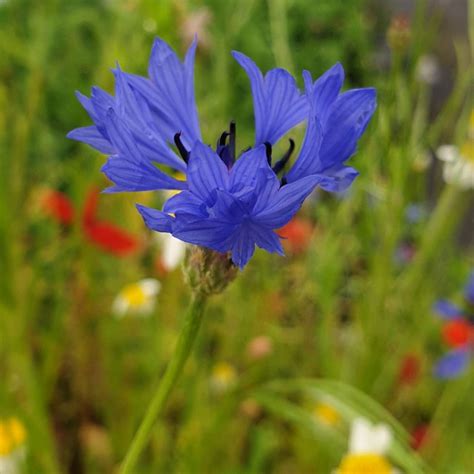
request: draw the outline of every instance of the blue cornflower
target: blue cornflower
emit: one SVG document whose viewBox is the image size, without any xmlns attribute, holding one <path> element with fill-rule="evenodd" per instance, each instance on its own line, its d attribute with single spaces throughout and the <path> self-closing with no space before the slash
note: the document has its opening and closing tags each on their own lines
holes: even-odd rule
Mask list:
<svg viewBox="0 0 474 474">
<path fill-rule="evenodd" d="M 157 38 L 153 45 L 147 78 L 123 72 L 118 66 L 114 71 L 116 83 L 114 97 L 94 86 L 90 99 L 78 92 L 77 97 L 96 125 L 73 130 L 68 136 L 88 144 L 110 156 L 102 170 L 114 184 L 107 192 L 162 190 L 176 190 L 181 191 L 166 201 L 162 210 L 136 205 L 148 227 L 159 232 L 167 232 L 183 241 L 224 253 L 230 252 L 233 263 L 242 269 L 252 256 L 256 245 L 268 251 L 283 254 L 280 238 L 275 231 L 287 223 L 298 210 L 307 196 L 318 186 L 328 191 L 344 191 L 357 175 L 356 170 L 343 164 L 352 154 L 376 107 L 375 90 L 371 88 L 355 89 L 340 93 L 345 74 L 339 63 L 314 82 L 309 72 L 304 71 L 305 92 L 300 92 L 293 77 L 285 70 L 276 68 L 263 75 L 253 61 L 242 53 L 232 52 L 233 56 L 248 74 L 253 96 L 256 134 L 254 146 L 236 156 L 236 128 L 234 123 L 219 137 L 215 150 L 203 143 L 194 96 L 193 74 L 196 40 L 192 43 L 183 62 L 163 40 Z M 283 173 L 295 146 L 291 138 L 288 151 L 277 161 L 273 161 L 272 147 L 286 133 L 305 119 L 307 123 L 306 133 L 296 161 L 288 173 Z M 178 180 L 171 175 L 173 170 L 186 174 L 186 181 Z"/>
<path fill-rule="evenodd" d="M 438 300 L 433 307 L 436 312 L 445 322 L 442 331 L 444 341 L 452 349 L 439 359 L 434 369 L 434 373 L 436 377 L 444 379 L 454 378 L 466 371 L 474 353 L 474 270 L 470 275 L 464 290 L 465 309 L 447 300 Z"/>
</svg>

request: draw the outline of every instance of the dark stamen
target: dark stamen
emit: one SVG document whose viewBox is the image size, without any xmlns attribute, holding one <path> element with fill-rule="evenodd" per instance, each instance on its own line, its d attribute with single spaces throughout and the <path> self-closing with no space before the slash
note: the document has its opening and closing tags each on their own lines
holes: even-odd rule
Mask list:
<svg viewBox="0 0 474 474">
<path fill-rule="evenodd" d="M 226 144 L 226 140 L 228 136 L 229 138 L 230 133 L 226 131 L 224 131 L 221 135 L 218 141 L 218 146 L 225 146 Z"/>
<path fill-rule="evenodd" d="M 269 166 L 271 166 L 272 156 L 272 145 L 268 142 L 266 142 L 264 143 L 265 147 L 266 155 Z"/>
<path fill-rule="evenodd" d="M 275 174 L 277 174 L 281 171 L 282 171 L 285 166 L 289 160 L 294 150 L 295 146 L 295 145 L 294 141 L 290 138 L 289 140 L 290 144 L 288 149 L 284 155 L 282 157 L 272 168 Z"/>
<path fill-rule="evenodd" d="M 233 163 L 235 161 L 236 153 L 236 125 L 235 121 L 231 121 L 229 127 L 229 144 L 230 156 Z"/>
<path fill-rule="evenodd" d="M 177 148 L 182 158 L 186 164 L 188 163 L 189 159 L 189 153 L 184 146 L 181 140 L 180 135 L 181 137 L 181 132 L 179 132 L 174 135 L 174 141 Z"/>
</svg>

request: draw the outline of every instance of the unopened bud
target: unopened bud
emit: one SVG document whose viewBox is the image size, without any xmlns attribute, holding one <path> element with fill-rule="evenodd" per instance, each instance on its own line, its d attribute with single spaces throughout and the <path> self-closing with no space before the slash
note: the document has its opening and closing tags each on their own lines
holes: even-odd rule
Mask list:
<svg viewBox="0 0 474 474">
<path fill-rule="evenodd" d="M 237 268 L 231 261 L 229 254 L 219 253 L 212 250 L 196 246 L 192 246 L 187 251 L 184 268 L 185 280 L 194 292 L 204 295 L 208 295 L 221 293 L 235 278 L 237 274 Z"/>
<path fill-rule="evenodd" d="M 387 41 L 390 47 L 393 51 L 397 53 L 401 53 L 405 52 L 408 48 L 410 44 L 411 38 L 411 33 L 410 22 L 408 17 L 404 15 L 398 15 L 392 18 L 390 25 L 387 31 Z"/>
</svg>

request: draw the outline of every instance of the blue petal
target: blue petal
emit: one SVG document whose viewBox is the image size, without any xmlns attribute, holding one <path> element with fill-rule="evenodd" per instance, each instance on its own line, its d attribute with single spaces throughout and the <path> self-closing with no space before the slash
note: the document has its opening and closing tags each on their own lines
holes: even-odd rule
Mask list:
<svg viewBox="0 0 474 474">
<path fill-rule="evenodd" d="M 298 89 L 294 78 L 284 69 L 278 68 L 270 70 L 264 77 L 259 69 L 253 61 L 242 53 L 233 51 L 232 55 L 246 72 L 250 80 L 254 104 L 255 123 L 256 135 L 255 144 L 258 145 L 267 142 L 273 144 L 288 131 L 302 121 L 307 116 L 307 101 Z"/>
<path fill-rule="evenodd" d="M 76 92 L 76 97 L 87 112 L 97 128 L 98 132 L 107 140 L 109 139 L 104 125 L 106 114 L 108 109 L 115 105 L 114 98 L 109 94 L 97 87 L 92 87 L 91 99 L 77 91 Z"/>
<path fill-rule="evenodd" d="M 460 319 L 463 315 L 463 310 L 456 305 L 447 300 L 439 300 L 434 304 L 433 309 L 442 319 L 449 320 Z"/>
<path fill-rule="evenodd" d="M 87 112 L 92 120 L 96 123 L 97 123 L 97 116 L 93 107 L 91 99 L 78 91 L 75 92 L 76 97 Z"/>
<path fill-rule="evenodd" d="M 179 239 L 189 243 L 209 248 L 223 253 L 229 251 L 231 246 L 232 237 L 237 228 L 237 224 L 232 224 L 224 220 L 216 219 L 204 219 L 200 217 L 182 214 L 177 216 L 173 225 L 173 235 Z"/>
<path fill-rule="evenodd" d="M 223 190 L 216 190 L 216 201 L 213 207 L 208 209 L 209 215 L 233 224 L 240 224 L 248 214 L 248 211 L 246 203 L 227 191 Z"/>
<path fill-rule="evenodd" d="M 110 180 L 117 185 L 109 190 L 109 192 L 136 191 L 141 191 L 163 189 L 185 189 L 187 186 L 185 182 L 177 180 L 166 174 L 151 164 L 148 160 L 144 159 L 131 133 L 123 123 L 117 116 L 114 110 L 109 109 L 105 123 L 107 131 L 111 141 L 118 153 L 118 156 L 112 156 L 103 167 L 102 170 Z"/>
<path fill-rule="evenodd" d="M 468 363 L 470 359 L 470 354 L 468 350 L 454 350 L 449 352 L 439 360 L 434 369 L 434 373 L 437 378 L 446 379 L 454 378 L 460 375 L 467 369 Z"/>
<path fill-rule="evenodd" d="M 104 192 L 110 193 L 150 191 L 167 189 L 171 190 L 182 189 L 186 189 L 186 183 L 175 179 L 167 175 L 151 164 L 147 162 L 130 160 L 117 156 L 111 156 L 100 170 L 116 185 L 109 188 Z"/>
<path fill-rule="evenodd" d="M 190 215 L 200 216 L 204 218 L 208 217 L 208 213 L 206 211 L 206 206 L 204 202 L 200 198 L 189 191 L 183 191 L 168 199 L 164 205 L 163 210 L 164 212 L 176 214 L 179 213 L 192 214 Z"/>
<path fill-rule="evenodd" d="M 315 81 L 311 88 L 312 92 L 312 106 L 317 115 L 320 122 L 325 123 L 329 114 L 332 105 L 339 95 L 344 79 L 344 71 L 341 64 L 337 63 Z M 308 79 L 308 73 L 306 70 L 304 73 L 305 79 L 305 83 Z"/>
<path fill-rule="evenodd" d="M 261 145 L 244 153 L 243 153 L 231 170 L 229 185 L 229 190 L 241 201 L 245 203 L 251 215 L 256 211 L 251 211 L 258 200 L 261 209 L 270 198 L 274 194 L 279 190 L 280 183 L 277 177 L 269 165 L 266 155 L 265 146 Z"/>
<path fill-rule="evenodd" d="M 154 106 L 160 110 L 174 134 L 181 131 L 184 145 L 190 148 L 196 140 L 201 140 L 198 118 L 194 95 L 194 60 L 197 43 L 196 38 L 187 52 L 184 65 L 168 44 L 157 37 L 153 45 L 149 65 L 149 75 L 156 90 Z M 167 138 L 171 140 L 172 136 Z"/>
<path fill-rule="evenodd" d="M 187 175 L 188 183 L 190 191 L 197 195 L 204 201 L 210 201 L 211 197 L 216 189 L 227 189 L 227 185 L 229 176 L 228 170 L 220 158 L 209 146 L 205 145 L 197 141 L 191 151 L 188 166 Z"/>
<path fill-rule="evenodd" d="M 73 130 L 67 134 L 67 138 L 83 142 L 91 146 L 102 153 L 106 154 L 110 154 L 114 153 L 114 149 L 109 140 L 105 138 L 98 130 L 96 126 L 90 126 L 86 127 L 81 127 Z"/>
<path fill-rule="evenodd" d="M 255 239 L 252 233 L 248 227 L 241 227 L 235 240 L 232 247 L 232 262 L 242 270 L 248 262 L 253 255 L 255 250 Z"/>
<path fill-rule="evenodd" d="M 273 230 L 266 229 L 258 225 L 254 225 L 251 227 L 253 236 L 258 247 L 259 247 L 271 253 L 277 253 L 284 256 L 284 253 L 280 238 Z"/>
<path fill-rule="evenodd" d="M 124 120 L 135 138 L 142 154 L 152 161 L 170 166 L 175 169 L 183 172 L 186 170 L 186 166 L 182 159 L 176 156 L 169 147 L 166 142 L 164 137 L 158 132 L 148 105 L 139 92 L 135 92 L 127 81 L 124 73 L 118 68 L 113 71 L 116 79 L 116 95 L 117 103 L 114 109 L 119 116 Z"/>
<path fill-rule="evenodd" d="M 260 178 L 259 170 L 260 170 L 268 174 L 269 179 L 273 178 L 276 184 L 278 180 L 275 174 L 269 166 L 264 144 L 243 153 L 232 168 L 230 173 L 229 188 L 233 193 L 245 186 L 250 187 L 254 187 Z"/>
<path fill-rule="evenodd" d="M 93 115 L 91 117 L 95 123 L 99 131 L 107 138 L 108 138 L 104 123 L 107 115 L 107 111 L 115 106 L 115 101 L 113 97 L 109 94 L 98 87 L 92 87 L 91 100 L 90 98 L 93 111 Z"/>
<path fill-rule="evenodd" d="M 280 228 L 288 222 L 300 208 L 304 200 L 314 189 L 317 184 L 321 181 L 321 177 L 317 176 L 308 176 L 292 183 L 287 184 L 279 189 L 277 193 L 273 194 L 270 199 L 266 202 L 257 201 L 252 218 L 255 223 L 274 229 Z"/>
<path fill-rule="evenodd" d="M 328 117 L 324 132 L 324 136 L 320 151 L 323 170 L 345 162 L 355 151 L 358 140 L 365 130 L 376 108 L 376 94 L 374 88 L 366 88 L 364 89 L 354 89 L 341 94 L 334 103 L 330 116 Z"/>
<path fill-rule="evenodd" d="M 134 139 L 129 129 L 125 126 L 123 122 L 117 115 L 112 107 L 108 110 L 104 121 L 107 133 L 114 148 L 119 155 L 126 158 L 131 161 L 139 162 L 143 160 L 142 156 Z"/>
<path fill-rule="evenodd" d="M 166 232 L 170 233 L 172 229 L 173 218 L 164 212 L 151 208 L 137 204 L 136 207 L 142 216 L 147 227 L 153 230 L 160 232 Z"/>
<path fill-rule="evenodd" d="M 346 191 L 350 186 L 355 179 L 359 175 L 358 171 L 351 167 L 343 166 L 337 170 L 328 173 L 324 175 L 319 175 L 323 177 L 322 178 L 318 186 L 328 192 L 333 192 L 340 193 Z"/>
<path fill-rule="evenodd" d="M 324 185 L 327 190 L 346 189 L 355 177 L 352 170 L 344 170 L 342 165 L 355 151 L 358 140 L 364 131 L 376 107 L 375 94 L 374 89 L 355 89 L 339 95 L 344 75 L 342 67 L 338 63 L 312 84 L 311 74 L 304 72 L 306 95 L 309 101 L 309 112 L 308 125 L 302 147 L 297 160 L 287 176 L 288 183 L 312 174 L 325 174 L 335 179 L 329 179 Z M 333 177 L 335 169 L 339 174 Z"/>
</svg>

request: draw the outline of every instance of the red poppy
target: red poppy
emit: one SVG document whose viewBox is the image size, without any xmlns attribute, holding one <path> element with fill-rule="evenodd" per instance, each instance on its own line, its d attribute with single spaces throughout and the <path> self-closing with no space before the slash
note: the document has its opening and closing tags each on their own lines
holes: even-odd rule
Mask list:
<svg viewBox="0 0 474 474">
<path fill-rule="evenodd" d="M 421 365 L 420 360 L 418 356 L 414 354 L 408 354 L 404 356 L 401 362 L 398 378 L 399 384 L 407 385 L 411 385 L 415 383 L 418 379 L 420 375 L 421 371 Z"/>
<path fill-rule="evenodd" d="M 420 450 L 426 443 L 428 438 L 429 432 L 429 425 L 425 424 L 421 424 L 414 429 L 411 433 L 411 437 L 410 444 L 413 450 Z"/>
<path fill-rule="evenodd" d="M 96 189 L 92 189 L 88 192 L 83 209 L 81 223 L 85 238 L 106 252 L 119 256 L 126 256 L 138 250 L 140 246 L 138 239 L 111 223 L 97 218 L 98 198 L 100 192 Z M 48 192 L 43 200 L 43 207 L 46 213 L 59 222 L 67 225 L 73 223 L 74 213 L 73 206 L 68 196 L 61 192 L 52 190 Z"/>
<path fill-rule="evenodd" d="M 455 319 L 445 323 L 442 330 L 443 338 L 447 344 L 451 347 L 461 347 L 467 344 L 473 336 L 473 328 L 471 324 L 467 321 L 462 319 Z"/>
<path fill-rule="evenodd" d="M 287 251 L 293 254 L 300 254 L 306 250 L 312 238 L 314 227 L 308 220 L 297 217 L 295 217 L 287 224 L 278 230 L 278 234 L 283 238 L 283 245 Z"/>
<path fill-rule="evenodd" d="M 71 202 L 65 194 L 54 190 L 48 190 L 42 198 L 42 207 L 45 213 L 62 224 L 66 224 L 67 225 L 72 223 L 74 218 L 74 210 Z"/>
</svg>

